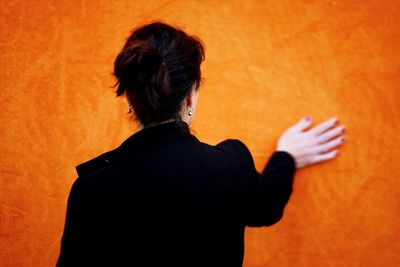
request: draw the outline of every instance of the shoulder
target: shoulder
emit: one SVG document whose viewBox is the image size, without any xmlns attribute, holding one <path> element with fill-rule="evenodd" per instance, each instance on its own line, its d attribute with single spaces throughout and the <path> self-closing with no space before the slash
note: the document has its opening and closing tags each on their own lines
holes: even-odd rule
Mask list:
<svg viewBox="0 0 400 267">
<path fill-rule="evenodd" d="M 215 148 L 224 152 L 235 155 L 241 154 L 247 156 L 251 155 L 250 151 L 249 150 L 245 144 L 241 141 L 237 139 L 228 139 L 218 143 L 215 147 Z"/>
<path fill-rule="evenodd" d="M 116 157 L 116 150 L 114 149 L 115 150 L 108 151 L 98 156 L 80 164 L 76 166 L 76 170 L 78 174 L 79 177 L 82 177 L 87 176 L 105 169 L 110 167 Z"/>
<path fill-rule="evenodd" d="M 244 143 L 239 140 L 235 139 L 228 139 L 222 142 L 221 142 L 214 147 L 229 154 L 234 157 L 240 157 L 241 160 L 248 160 L 250 164 L 253 164 L 253 159 L 250 151 Z M 270 164 L 286 164 L 290 166 L 295 166 L 295 160 L 293 156 L 289 153 L 285 151 L 275 151 L 271 156 L 269 160 Z"/>
<path fill-rule="evenodd" d="M 215 148 L 223 152 L 236 161 L 250 165 L 254 165 L 253 158 L 250 151 L 246 145 L 241 141 L 237 139 L 228 139 L 221 142 L 215 146 Z"/>
</svg>

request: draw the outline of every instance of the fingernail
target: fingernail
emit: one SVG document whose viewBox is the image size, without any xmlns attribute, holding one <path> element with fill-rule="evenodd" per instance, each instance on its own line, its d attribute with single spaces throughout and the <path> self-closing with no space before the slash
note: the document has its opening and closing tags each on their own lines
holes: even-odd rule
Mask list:
<svg viewBox="0 0 400 267">
<path fill-rule="evenodd" d="M 341 140 L 341 142 L 342 144 L 345 140 L 344 136 Z"/>
<path fill-rule="evenodd" d="M 342 128 L 341 133 L 344 133 L 346 129 L 344 126 L 343 129 Z"/>
<path fill-rule="evenodd" d="M 310 115 L 309 117 L 308 115 L 305 119 L 306 121 L 310 121 L 311 119 Z"/>
</svg>

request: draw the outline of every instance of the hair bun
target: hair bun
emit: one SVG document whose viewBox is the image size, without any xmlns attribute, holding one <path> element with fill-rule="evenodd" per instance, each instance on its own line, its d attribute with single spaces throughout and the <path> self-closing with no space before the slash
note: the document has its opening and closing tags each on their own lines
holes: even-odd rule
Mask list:
<svg viewBox="0 0 400 267">
<path fill-rule="evenodd" d="M 115 68 L 114 75 L 118 78 L 120 85 L 126 90 L 136 90 L 145 89 L 140 87 L 138 83 L 145 82 L 146 78 L 155 74 L 159 69 L 163 62 L 163 57 L 151 46 L 147 43 L 141 40 L 137 40 L 118 55 L 115 61 Z"/>
<path fill-rule="evenodd" d="M 147 43 L 141 40 L 137 40 L 124 49 L 117 57 L 115 61 L 114 74 L 119 80 L 118 84 L 117 95 L 119 94 L 128 93 L 128 96 L 132 96 L 131 92 L 137 92 L 133 95 L 142 99 L 145 99 L 149 108 L 146 112 L 153 115 L 159 112 L 159 107 L 162 106 L 170 91 L 170 85 L 168 72 L 163 58 L 157 50 Z M 136 114 L 139 110 L 135 110 Z"/>
</svg>

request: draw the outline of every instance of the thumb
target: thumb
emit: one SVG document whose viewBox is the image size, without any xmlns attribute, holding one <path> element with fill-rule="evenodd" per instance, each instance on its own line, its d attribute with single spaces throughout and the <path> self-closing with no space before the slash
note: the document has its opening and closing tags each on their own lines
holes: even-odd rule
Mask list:
<svg viewBox="0 0 400 267">
<path fill-rule="evenodd" d="M 311 124 L 312 122 L 312 118 L 309 116 L 307 116 L 299 121 L 299 122 L 292 126 L 292 129 L 296 131 L 303 131 L 308 128 Z"/>
</svg>

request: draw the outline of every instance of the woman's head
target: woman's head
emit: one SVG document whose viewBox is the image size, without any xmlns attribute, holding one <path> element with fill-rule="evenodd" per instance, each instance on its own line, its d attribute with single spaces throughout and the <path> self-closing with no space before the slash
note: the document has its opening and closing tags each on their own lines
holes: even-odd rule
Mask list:
<svg viewBox="0 0 400 267">
<path fill-rule="evenodd" d="M 114 65 L 114 74 L 117 79 L 117 96 L 125 95 L 129 103 L 133 107 L 135 115 L 141 124 L 145 126 L 150 124 L 172 119 L 180 119 L 187 116 L 194 107 L 201 78 L 200 64 L 204 59 L 204 48 L 201 41 L 194 36 L 190 36 L 181 30 L 160 22 L 154 22 L 138 28 L 134 30 L 126 42 L 122 50 L 116 58 Z"/>
</svg>

